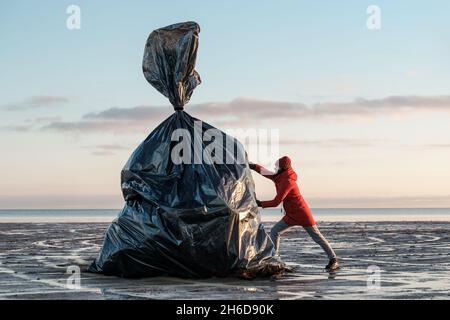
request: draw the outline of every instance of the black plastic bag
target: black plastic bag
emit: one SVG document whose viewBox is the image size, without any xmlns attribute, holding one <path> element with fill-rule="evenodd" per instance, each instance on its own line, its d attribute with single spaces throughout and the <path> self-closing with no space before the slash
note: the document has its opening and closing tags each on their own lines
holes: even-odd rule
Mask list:
<svg viewBox="0 0 450 320">
<path fill-rule="evenodd" d="M 185 277 L 225 276 L 230 274 L 246 272 L 265 275 L 280 272 L 285 265 L 275 256 L 273 244 L 260 222 L 260 215 L 256 204 L 254 184 L 243 147 L 238 141 L 206 123 L 192 117 L 183 110 L 200 78 L 194 69 L 198 40 L 199 26 L 193 22 L 186 22 L 155 30 L 149 37 L 145 50 L 143 68 L 146 79 L 167 97 L 177 111 L 158 126 L 133 153 L 122 171 L 121 186 L 126 203 L 122 211 L 109 227 L 99 257 L 89 266 L 88 271 L 127 277 L 136 277 L 166 275 Z M 212 142 L 216 143 L 213 152 L 204 152 Z M 201 161 L 196 160 L 199 145 Z M 208 135 L 211 131 L 217 134 L 213 139 Z"/>
<path fill-rule="evenodd" d="M 184 105 L 188 103 L 194 89 L 201 81 L 199 74 L 194 70 L 198 46 L 198 35 L 200 28 L 198 24 L 194 22 L 185 22 L 176 24 L 155 30 L 149 36 L 146 43 L 143 60 L 143 69 L 144 75 L 149 83 L 165 96 L 169 98 L 170 103 L 174 106 L 175 110 L 182 110 Z"/>
</svg>

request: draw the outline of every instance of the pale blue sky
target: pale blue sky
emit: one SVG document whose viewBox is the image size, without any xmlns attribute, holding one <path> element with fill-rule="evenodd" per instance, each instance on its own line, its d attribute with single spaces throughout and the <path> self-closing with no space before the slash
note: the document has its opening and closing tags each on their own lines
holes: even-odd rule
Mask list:
<svg viewBox="0 0 450 320">
<path fill-rule="evenodd" d="M 119 173 L 130 152 L 163 117 L 137 133 L 43 131 L 38 128 L 52 121 L 78 122 L 86 113 L 103 111 L 112 107 L 131 108 L 139 105 L 168 106 L 168 101 L 146 82 L 141 71 L 143 48 L 148 34 L 154 29 L 181 21 L 194 20 L 201 26 L 197 68 L 204 81 L 194 93 L 191 103 L 228 102 L 240 97 L 251 99 L 308 104 L 350 102 L 357 98 L 378 100 L 391 96 L 449 96 L 450 89 L 450 1 L 286 1 L 3 1 L 0 5 L 0 89 L 0 146 L 3 150 L 0 173 L 0 207 L 53 207 L 52 199 L 58 196 L 58 207 L 83 207 L 83 195 L 107 199 L 98 202 L 97 207 L 116 207 L 120 205 Z M 388 112 L 369 119 L 356 117 L 341 118 L 273 120 L 269 126 L 281 129 L 281 137 L 308 141 L 303 146 L 284 145 L 282 150 L 298 159 L 297 169 L 302 171 L 304 192 L 316 206 L 333 206 L 332 199 L 358 197 L 362 199 L 398 197 L 439 197 L 450 206 L 450 172 L 446 165 L 450 159 L 449 106 L 444 106 L 441 111 L 421 109 L 419 114 Z M 371 3 L 381 7 L 382 30 L 371 31 L 366 28 L 366 9 Z M 68 30 L 66 9 L 71 3 L 81 7 L 81 30 Z M 63 97 L 66 102 L 27 107 L 33 97 Z M 257 178 L 262 196 L 271 197 L 273 189 Z M 92 151 L 99 145 L 121 145 L 115 150 Z M 215 125 L 221 116 L 212 113 L 205 119 Z M 352 145 L 350 139 L 364 139 L 365 147 Z M 10 106 L 25 106 L 24 110 L 6 111 Z M 321 148 L 310 141 L 326 141 Z M 32 153 L 34 162 L 24 159 Z M 87 178 L 91 187 L 83 186 Z M 378 205 L 368 200 L 368 206 Z M 267 126 L 263 120 L 258 126 Z M 331 140 L 335 145 L 327 147 Z M 417 205 L 429 205 L 426 201 Z"/>
<path fill-rule="evenodd" d="M 90 101 L 79 106 L 80 110 L 91 111 L 111 103 L 129 105 L 144 103 L 166 103 L 165 99 L 142 80 L 141 61 L 145 40 L 152 29 L 179 21 L 194 20 L 201 24 L 200 48 L 197 67 L 205 81 L 197 91 L 192 102 L 221 101 L 243 96 L 292 101 L 317 101 L 335 99 L 353 99 L 356 94 L 367 97 L 378 97 L 392 94 L 439 94 L 448 91 L 450 60 L 450 3 L 446 1 L 376 1 L 382 10 L 382 30 L 374 32 L 366 29 L 366 7 L 374 1 L 228 1 L 224 2 L 202 1 L 140 1 L 111 3 L 107 1 L 42 1 L 38 3 L 19 1 L 2 2 L 0 38 L 6 43 L 1 48 L 2 73 L 0 84 L 3 89 L 2 101 L 14 102 L 26 95 L 50 94 L 79 97 Z M 350 83 L 358 87 L 358 92 L 330 92 L 313 84 L 325 80 L 331 82 L 341 77 L 348 77 Z M 70 31 L 65 28 L 66 6 L 73 3 L 79 4 L 82 14 L 82 30 Z M 409 72 L 417 72 L 419 76 L 413 81 L 405 83 L 404 75 Z"/>
</svg>

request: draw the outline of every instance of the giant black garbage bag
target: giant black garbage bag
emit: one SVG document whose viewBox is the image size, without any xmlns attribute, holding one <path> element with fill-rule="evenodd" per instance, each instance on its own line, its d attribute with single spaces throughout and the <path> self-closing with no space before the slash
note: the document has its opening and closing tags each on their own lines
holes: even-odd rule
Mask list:
<svg viewBox="0 0 450 320">
<path fill-rule="evenodd" d="M 102 249 L 98 257 L 87 271 L 127 277 L 167 275 L 186 277 L 224 276 L 242 271 L 257 274 L 267 274 L 279 272 L 284 266 L 275 253 L 273 244 L 260 221 L 260 215 L 256 204 L 254 184 L 243 147 L 238 141 L 208 124 L 197 119 L 182 110 L 200 79 L 194 69 L 198 40 L 199 26 L 193 22 L 186 22 L 156 30 L 149 36 L 145 50 L 143 68 L 146 79 L 169 99 L 176 111 L 151 132 L 132 154 L 121 173 L 121 186 L 126 203 L 122 211 L 107 229 Z"/>
</svg>

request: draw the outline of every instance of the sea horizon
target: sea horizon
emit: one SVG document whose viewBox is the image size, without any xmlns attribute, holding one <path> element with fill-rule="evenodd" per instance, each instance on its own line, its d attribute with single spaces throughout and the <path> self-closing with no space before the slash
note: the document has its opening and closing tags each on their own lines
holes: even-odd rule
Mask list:
<svg viewBox="0 0 450 320">
<path fill-rule="evenodd" d="M 450 208 L 443 208 L 311 208 L 313 215 L 317 221 L 332 222 L 347 221 L 352 222 L 375 221 L 450 221 Z M 107 223 L 113 221 L 122 209 L 92 209 L 84 208 L 82 209 L 0 209 L 0 223 L 84 223 Z M 260 209 L 261 219 L 264 222 L 273 222 L 283 218 L 284 212 L 279 208 Z"/>
</svg>

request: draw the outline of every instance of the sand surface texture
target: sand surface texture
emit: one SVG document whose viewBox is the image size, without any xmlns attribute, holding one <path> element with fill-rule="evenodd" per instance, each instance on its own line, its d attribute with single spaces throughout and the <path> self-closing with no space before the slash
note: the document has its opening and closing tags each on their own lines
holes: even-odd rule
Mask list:
<svg viewBox="0 0 450 320">
<path fill-rule="evenodd" d="M 332 275 L 322 270 L 327 261 L 320 248 L 308 238 L 306 232 L 300 228 L 287 232 L 282 240 L 281 255 L 287 264 L 294 267 L 295 271 L 279 279 L 258 279 L 249 281 L 230 277 L 199 280 L 164 277 L 140 279 L 123 279 L 88 273 L 83 271 L 98 253 L 107 224 L 103 223 L 4 223 L 0 224 L 0 299 L 318 299 L 450 299 L 450 222 L 343 222 L 333 223 L 328 222 L 319 224 L 323 234 L 330 240 L 341 259 L 342 269 Z M 75 270 L 80 266 L 81 272 L 79 286 L 75 275 L 67 273 L 69 265 Z"/>
</svg>

